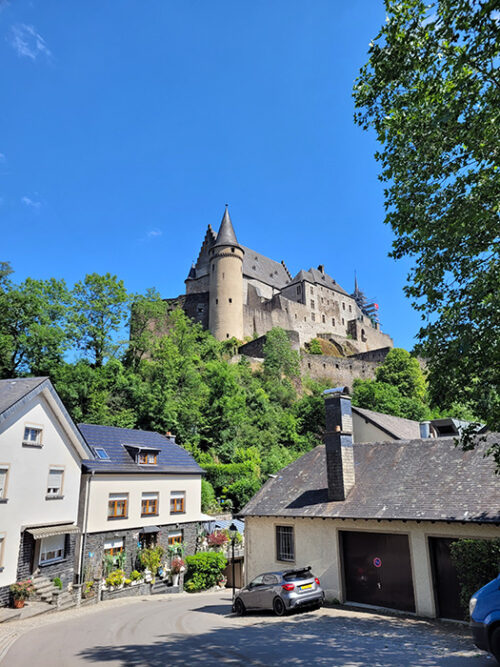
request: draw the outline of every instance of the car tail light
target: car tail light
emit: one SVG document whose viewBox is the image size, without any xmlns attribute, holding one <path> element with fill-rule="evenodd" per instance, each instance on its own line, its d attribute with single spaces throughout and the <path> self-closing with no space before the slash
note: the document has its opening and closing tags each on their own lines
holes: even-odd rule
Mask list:
<svg viewBox="0 0 500 667">
<path fill-rule="evenodd" d="M 295 585 L 291 583 L 287 583 L 287 584 L 282 585 L 282 589 L 287 590 L 285 591 L 290 591 L 294 590 L 295 586 Z"/>
<path fill-rule="evenodd" d="M 320 581 L 316 576 L 315 581 L 315 582 L 318 586 L 320 585 Z"/>
</svg>

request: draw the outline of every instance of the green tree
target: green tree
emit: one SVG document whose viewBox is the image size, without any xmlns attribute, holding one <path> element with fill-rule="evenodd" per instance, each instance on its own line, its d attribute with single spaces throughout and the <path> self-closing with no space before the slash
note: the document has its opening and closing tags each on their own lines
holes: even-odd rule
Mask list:
<svg viewBox="0 0 500 667">
<path fill-rule="evenodd" d="M 419 421 L 426 419 L 430 416 L 428 407 L 418 399 L 403 396 L 396 386 L 374 380 L 369 380 L 355 379 L 353 383 L 353 390 L 352 401 L 353 405 L 382 413 Z"/>
<path fill-rule="evenodd" d="M 263 347 L 264 359 L 264 374 L 266 378 L 274 380 L 281 380 L 282 377 L 293 379 L 299 377 L 300 373 L 300 362 L 299 353 L 292 349 L 288 336 L 282 328 L 275 327 L 266 334 L 266 340 Z"/>
<path fill-rule="evenodd" d="M 472 404 L 474 411 L 493 428 L 500 428 L 500 343 L 500 287 L 499 228 L 500 176 L 499 162 L 500 106 L 498 7 L 497 0 L 386 0 L 387 21 L 369 48 L 369 58 L 355 84 L 356 122 L 365 129 L 374 128 L 382 149 L 375 155 L 382 165 L 381 180 L 385 183 L 386 221 L 395 232 L 392 257 L 414 259 L 405 291 L 425 320 L 419 334 L 422 355 L 428 360 L 431 398 L 444 409 L 456 401 Z M 500 443 L 493 448 L 500 468 Z"/>
<path fill-rule="evenodd" d="M 94 273 L 86 275 L 84 280 L 75 284 L 73 291 L 73 303 L 71 320 L 75 339 L 79 348 L 88 353 L 90 362 L 96 367 L 102 366 L 106 357 L 114 356 L 121 345 L 113 337 L 124 327 L 129 311 L 130 297 L 125 288 L 123 281 L 108 273 L 101 275 Z"/>
<path fill-rule="evenodd" d="M 50 374 L 57 365 L 61 363 L 65 352 L 69 346 L 67 331 L 67 318 L 69 294 L 64 281 L 55 279 L 43 280 L 33 280 L 29 278 L 18 286 L 10 281 L 6 272 L 0 291 L 0 375 L 5 378 L 14 377 L 20 374 L 29 373 L 40 375 Z"/>
<path fill-rule="evenodd" d="M 397 388 L 401 395 L 408 398 L 413 398 L 418 400 L 424 402 L 426 395 L 426 381 L 418 360 L 410 355 L 410 353 L 402 348 L 393 348 L 387 355 L 383 363 L 376 369 L 376 380 L 380 382 L 384 382 Z"/>
</svg>

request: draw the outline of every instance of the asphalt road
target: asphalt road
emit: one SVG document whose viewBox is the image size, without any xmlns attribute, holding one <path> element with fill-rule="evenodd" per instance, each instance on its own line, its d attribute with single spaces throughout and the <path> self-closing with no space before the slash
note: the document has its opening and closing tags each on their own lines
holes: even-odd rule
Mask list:
<svg viewBox="0 0 500 667">
<path fill-rule="evenodd" d="M 335 609 L 296 613 L 285 618 L 277 618 L 270 614 L 254 614 L 239 618 L 230 614 L 230 594 L 210 594 L 133 598 L 120 604 L 104 603 L 95 607 L 43 617 L 19 630 L 23 632 L 7 652 L 1 664 L 19 667 L 67 667 L 91 665 L 121 666 L 220 665 L 331 665 L 347 667 L 409 666 L 416 667 L 493 667 L 494 660 L 476 649 L 465 632 L 436 623 Z"/>
</svg>

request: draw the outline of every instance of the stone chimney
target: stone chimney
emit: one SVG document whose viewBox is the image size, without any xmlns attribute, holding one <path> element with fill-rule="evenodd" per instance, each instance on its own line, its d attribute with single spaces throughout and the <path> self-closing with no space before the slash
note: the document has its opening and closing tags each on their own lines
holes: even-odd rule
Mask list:
<svg viewBox="0 0 500 667">
<path fill-rule="evenodd" d="M 329 501 L 344 500 L 354 485 L 355 478 L 353 452 L 351 398 L 346 387 L 341 386 L 324 391 L 326 418 L 325 442 L 328 485 L 328 497 Z"/>
</svg>

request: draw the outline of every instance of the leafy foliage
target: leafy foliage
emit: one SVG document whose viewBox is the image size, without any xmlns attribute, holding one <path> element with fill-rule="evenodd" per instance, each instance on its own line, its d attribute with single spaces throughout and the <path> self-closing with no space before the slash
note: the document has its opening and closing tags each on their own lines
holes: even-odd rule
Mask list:
<svg viewBox="0 0 500 667">
<path fill-rule="evenodd" d="M 452 561 L 456 569 L 461 589 L 460 600 L 464 613 L 464 618 L 467 618 L 470 597 L 480 588 L 497 577 L 500 572 L 500 539 L 490 540 L 462 539 L 450 544 L 450 548 Z"/>
<path fill-rule="evenodd" d="M 322 348 L 320 343 L 318 339 L 314 337 L 309 343 L 307 347 L 310 354 L 321 355 L 322 355 Z"/>
<path fill-rule="evenodd" d="M 387 22 L 370 46 L 368 62 L 362 69 L 354 90 L 357 123 L 365 129 L 373 128 L 382 148 L 376 155 L 382 166 L 381 179 L 385 184 L 386 220 L 396 234 L 392 254 L 396 260 L 407 256 L 414 261 L 405 290 L 425 322 L 419 333 L 421 355 L 428 359 L 431 400 L 445 410 L 456 401 L 473 406 L 473 411 L 493 429 L 500 427 L 500 280 L 499 233 L 500 167 L 499 163 L 500 93 L 497 1 L 470 2 L 463 0 L 386 0 Z M 493 450 L 500 471 L 500 443 Z"/>
<path fill-rule="evenodd" d="M 208 589 L 216 585 L 221 578 L 223 571 L 227 564 L 227 560 L 222 553 L 213 551 L 201 552 L 194 555 L 186 557 L 187 571 L 185 581 L 185 589 L 191 592 Z"/>
</svg>

